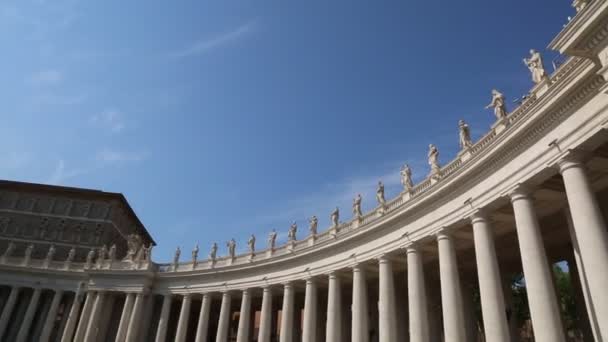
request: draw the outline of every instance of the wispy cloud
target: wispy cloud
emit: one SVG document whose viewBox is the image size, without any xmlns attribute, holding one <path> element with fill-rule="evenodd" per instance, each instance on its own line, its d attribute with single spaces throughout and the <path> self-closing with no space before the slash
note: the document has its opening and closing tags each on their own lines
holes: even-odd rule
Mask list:
<svg viewBox="0 0 608 342">
<path fill-rule="evenodd" d="M 169 58 L 184 58 L 203 54 L 237 40 L 251 33 L 257 27 L 256 21 L 251 21 L 229 31 L 199 40 L 192 43 L 187 47 L 168 53 Z"/>
<path fill-rule="evenodd" d="M 100 113 L 93 115 L 90 120 L 93 124 L 98 125 L 107 129 L 113 133 L 119 133 L 125 129 L 126 125 L 124 119 L 124 115 L 121 111 L 114 109 L 106 109 Z"/>
<path fill-rule="evenodd" d="M 35 73 L 26 78 L 25 83 L 36 86 L 48 86 L 60 84 L 64 79 L 64 75 L 61 71 L 54 69 L 49 69 L 47 70 L 43 70 Z"/>
<path fill-rule="evenodd" d="M 111 164 L 125 162 L 139 162 L 144 160 L 148 158 L 149 153 L 145 152 L 137 152 L 121 151 L 109 149 L 103 149 L 97 153 L 96 157 L 96 161 L 107 164 Z"/>
<path fill-rule="evenodd" d="M 65 160 L 60 159 L 57 163 L 51 175 L 45 183 L 56 185 L 60 185 L 73 178 L 87 173 L 90 171 L 85 169 L 80 169 L 74 168 L 76 169 L 67 168 Z"/>
</svg>

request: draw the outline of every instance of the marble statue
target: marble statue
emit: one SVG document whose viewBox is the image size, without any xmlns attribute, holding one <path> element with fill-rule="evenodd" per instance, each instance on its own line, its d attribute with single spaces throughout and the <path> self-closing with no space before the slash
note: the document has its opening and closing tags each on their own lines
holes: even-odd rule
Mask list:
<svg viewBox="0 0 608 342">
<path fill-rule="evenodd" d="M 145 261 L 147 248 L 146 247 L 142 245 L 138 250 L 135 256 L 135 262 L 139 262 L 138 263 L 144 260 Z"/>
<path fill-rule="evenodd" d="M 68 253 L 68 255 L 65 261 L 66 266 L 67 265 L 70 265 L 73 261 L 75 257 L 76 253 L 76 250 L 73 246 Z"/>
<path fill-rule="evenodd" d="M 254 235 L 252 233 L 248 241 L 248 245 L 250 254 L 253 255 L 255 254 L 255 245 L 256 239 Z"/>
<path fill-rule="evenodd" d="M 353 200 L 353 214 L 356 218 L 360 218 L 362 217 L 362 213 L 361 206 L 362 198 L 360 194 L 358 194 Z"/>
<path fill-rule="evenodd" d="M 272 250 L 274 250 L 276 244 L 277 234 L 276 230 L 274 229 L 273 229 L 268 238 L 268 247 Z"/>
<path fill-rule="evenodd" d="M 179 246 L 175 249 L 173 260 L 173 265 L 176 266 L 179 262 L 180 257 L 181 253 L 181 250 Z"/>
<path fill-rule="evenodd" d="M 491 102 L 488 106 L 484 107 L 487 109 L 492 108 L 494 109 L 494 113 L 497 119 L 497 120 L 501 120 L 505 118 L 506 118 L 507 114 L 505 99 L 504 95 L 494 88 L 492 91 L 492 98 Z"/>
<path fill-rule="evenodd" d="M 142 239 L 140 235 L 136 234 L 131 234 L 127 236 L 127 243 L 128 249 L 126 255 L 123 260 L 128 261 L 134 261 L 135 258 L 139 250 L 141 249 L 142 245 Z"/>
<path fill-rule="evenodd" d="M 332 228 L 337 228 L 339 225 L 339 207 L 336 207 L 334 211 L 331 214 L 330 219 L 332 223 Z"/>
<path fill-rule="evenodd" d="M 230 258 L 233 259 L 236 257 L 236 242 L 234 238 L 232 238 L 227 244 L 228 249 Z"/>
<path fill-rule="evenodd" d="M 8 257 L 12 256 L 13 253 L 16 247 L 15 243 L 12 241 L 10 241 L 3 255 L 4 257 Z"/>
<path fill-rule="evenodd" d="M 192 263 L 195 264 L 197 263 L 198 255 L 199 251 L 199 247 L 197 243 L 195 247 L 192 251 Z"/>
<path fill-rule="evenodd" d="M 531 73 L 532 77 L 534 83 L 537 84 L 541 82 L 548 77 L 544 67 L 542 58 L 541 54 L 533 49 L 530 49 L 530 58 L 524 58 L 523 60 L 524 64 L 528 67 Z"/>
<path fill-rule="evenodd" d="M 56 252 L 56 248 L 55 248 L 54 244 L 51 244 L 48 250 L 46 257 L 45 262 L 48 262 L 47 263 L 52 261 Z"/>
<path fill-rule="evenodd" d="M 297 223 L 294 221 L 290 227 L 288 233 L 288 240 L 289 242 L 293 242 L 297 240 L 296 236 L 297 232 Z"/>
<path fill-rule="evenodd" d="M 98 263 L 99 263 L 103 262 L 106 258 L 108 252 L 107 247 L 105 244 L 100 248 L 98 255 Z"/>
<path fill-rule="evenodd" d="M 405 191 L 409 192 L 413 189 L 412 172 L 408 164 L 405 164 L 401 169 L 400 173 L 401 177 L 401 183 L 403 186 Z"/>
<path fill-rule="evenodd" d="M 429 147 L 428 158 L 428 162 L 431 168 L 431 174 L 438 174 L 440 171 L 440 167 L 438 159 L 439 155 L 439 154 L 438 150 L 436 146 L 430 143 Z"/>
<path fill-rule="evenodd" d="M 315 236 L 317 235 L 318 221 L 317 217 L 313 215 L 309 220 L 309 231 L 311 236 Z"/>
<path fill-rule="evenodd" d="M 116 259 L 116 248 L 117 250 L 116 244 L 112 244 L 112 245 L 109 250 L 108 255 L 108 257 L 110 261 L 110 263 L 113 263 Z"/>
<path fill-rule="evenodd" d="M 217 253 L 218 247 L 217 243 L 214 242 L 212 245 L 211 250 L 209 254 L 209 259 L 214 263 L 217 258 Z"/>
<path fill-rule="evenodd" d="M 24 254 L 26 259 L 32 258 L 31 257 L 32 253 L 34 248 L 34 246 L 33 244 L 29 244 L 25 250 L 25 252 Z"/>
<path fill-rule="evenodd" d="M 378 202 L 381 206 L 384 206 L 386 202 L 385 197 L 385 188 L 383 183 L 381 182 L 383 181 L 379 181 L 376 193 L 376 198 Z"/>
<path fill-rule="evenodd" d="M 85 264 L 85 268 L 88 269 L 92 266 L 93 261 L 95 257 L 95 251 L 96 250 L 92 249 L 87 253 Z"/>
<path fill-rule="evenodd" d="M 472 141 L 471 139 L 469 126 L 466 124 L 464 120 L 459 120 L 459 144 L 461 149 L 467 149 L 471 147 L 472 145 Z"/>
<path fill-rule="evenodd" d="M 141 248 L 144 249 L 144 260 L 149 261 L 153 260 L 152 259 L 152 250 L 154 246 L 150 243 L 147 248 L 145 247 Z"/>
</svg>

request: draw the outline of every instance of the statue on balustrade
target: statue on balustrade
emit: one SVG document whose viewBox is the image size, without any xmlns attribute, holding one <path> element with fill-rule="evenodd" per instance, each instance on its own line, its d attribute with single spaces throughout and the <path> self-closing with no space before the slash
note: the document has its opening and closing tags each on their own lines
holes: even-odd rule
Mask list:
<svg viewBox="0 0 608 342">
<path fill-rule="evenodd" d="M 197 243 L 195 247 L 192 251 L 192 263 L 195 264 L 197 263 L 198 255 L 199 251 L 199 247 Z"/>
<path fill-rule="evenodd" d="M 212 245 L 211 250 L 209 254 L 209 258 L 213 263 L 217 259 L 217 255 L 218 247 L 217 243 L 214 242 Z"/>
<path fill-rule="evenodd" d="M 413 188 L 412 173 L 412 172 L 408 164 L 405 164 L 401 169 L 400 173 L 401 177 L 401 183 L 403 186 L 405 191 L 407 192 L 411 192 Z"/>
<path fill-rule="evenodd" d="M 380 206 L 384 207 L 385 203 L 386 203 L 385 196 L 385 188 L 383 183 L 381 182 L 383 181 L 379 181 L 376 193 L 376 198 Z"/>
<path fill-rule="evenodd" d="M 143 250 L 144 248 L 144 260 L 148 261 L 152 261 L 152 250 L 154 246 L 153 247 L 152 243 L 149 243 L 148 247 L 142 247 Z"/>
<path fill-rule="evenodd" d="M 296 238 L 297 230 L 297 223 L 294 221 L 290 227 L 288 233 L 288 241 L 290 242 L 294 242 L 298 239 Z"/>
<path fill-rule="evenodd" d="M 106 258 L 108 252 L 107 247 L 105 244 L 100 248 L 98 255 L 97 264 L 100 265 L 103 263 Z"/>
<path fill-rule="evenodd" d="M 177 263 L 178 265 L 180 259 L 181 251 L 180 247 L 178 246 L 175 251 L 174 253 L 173 264 L 173 265 L 177 266 Z"/>
<path fill-rule="evenodd" d="M 95 251 L 96 250 L 92 249 L 87 253 L 85 264 L 85 268 L 87 269 L 91 268 L 93 261 L 95 257 Z"/>
<path fill-rule="evenodd" d="M 69 264 L 74 260 L 76 252 L 76 250 L 73 246 L 69 251 L 66 259 L 66 263 Z"/>
<path fill-rule="evenodd" d="M 270 250 L 274 250 L 276 245 L 277 233 L 275 229 L 273 229 L 269 235 L 268 240 L 268 246 Z"/>
<path fill-rule="evenodd" d="M 332 228 L 337 228 L 339 225 L 339 207 L 336 207 L 334 211 L 331 214 L 330 221 L 331 219 L 332 224 Z"/>
<path fill-rule="evenodd" d="M 142 244 L 138 250 L 135 256 L 135 262 L 139 263 L 144 260 L 145 261 L 147 248 Z"/>
<path fill-rule="evenodd" d="M 459 144 L 461 149 L 467 149 L 471 147 L 472 145 L 472 139 L 471 139 L 469 126 L 466 124 L 464 120 L 459 120 Z"/>
<path fill-rule="evenodd" d="M 494 88 L 492 91 L 492 99 L 489 105 L 484 108 L 488 109 L 493 108 L 495 116 L 496 116 L 497 120 L 501 120 L 507 117 L 507 113 L 506 104 L 504 95 Z"/>
<path fill-rule="evenodd" d="M 543 60 L 541 54 L 533 49 L 530 49 L 530 58 L 524 58 L 523 60 L 524 64 L 528 67 L 531 73 L 532 77 L 534 83 L 537 84 L 548 78 L 547 74 L 544 67 Z"/>
<path fill-rule="evenodd" d="M 16 247 L 15 243 L 12 241 L 11 240 L 8 244 L 6 249 L 3 255 L 3 257 L 8 257 L 12 256 L 13 253 Z"/>
<path fill-rule="evenodd" d="M 109 250 L 108 255 L 108 257 L 110 261 L 110 263 L 113 263 L 116 259 L 116 251 L 117 249 L 116 244 L 112 244 L 112 245 Z"/>
<path fill-rule="evenodd" d="M 232 238 L 227 244 L 228 249 L 230 258 L 233 259 L 236 257 L 236 242 L 234 238 Z"/>
<path fill-rule="evenodd" d="M 55 248 L 54 244 L 51 244 L 48 250 L 45 261 L 47 262 L 47 263 L 52 261 L 56 252 L 56 248 Z"/>
<path fill-rule="evenodd" d="M 26 257 L 24 258 L 31 258 L 31 256 L 33 252 L 34 246 L 33 244 L 29 244 L 25 250 L 24 256 Z"/>
<path fill-rule="evenodd" d="M 355 218 L 360 219 L 362 216 L 361 204 L 362 200 L 361 194 L 358 194 L 353 200 L 353 214 Z"/>
<path fill-rule="evenodd" d="M 248 244 L 250 255 L 255 255 L 255 245 L 256 239 L 254 235 L 252 234 L 251 233 L 249 240 L 248 239 Z"/>
<path fill-rule="evenodd" d="M 134 261 L 139 250 L 141 249 L 142 245 L 142 239 L 140 235 L 134 233 L 127 236 L 127 243 L 128 249 L 125 257 L 124 257 L 123 261 Z"/>
<path fill-rule="evenodd" d="M 314 237 L 317 235 L 318 221 L 317 217 L 313 215 L 309 220 L 309 229 L 310 235 Z"/>
<path fill-rule="evenodd" d="M 435 175 L 439 174 L 440 170 L 440 167 L 438 159 L 439 158 L 439 154 L 438 150 L 436 146 L 430 143 L 429 147 L 428 158 L 428 162 L 431 168 L 431 175 Z"/>
</svg>

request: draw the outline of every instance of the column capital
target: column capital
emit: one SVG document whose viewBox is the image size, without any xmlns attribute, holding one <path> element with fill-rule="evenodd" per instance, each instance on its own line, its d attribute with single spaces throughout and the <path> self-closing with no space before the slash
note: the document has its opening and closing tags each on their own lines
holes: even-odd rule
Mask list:
<svg viewBox="0 0 608 342">
<path fill-rule="evenodd" d="M 512 203 L 518 200 L 523 199 L 531 199 L 531 196 L 532 190 L 529 186 L 519 183 L 518 184 L 507 192 L 507 195 L 510 199 Z"/>
<path fill-rule="evenodd" d="M 335 279 L 340 277 L 337 270 L 333 270 L 327 273 L 326 274 L 329 279 Z"/>
<path fill-rule="evenodd" d="M 413 253 L 419 253 L 421 252 L 420 247 L 420 243 L 415 241 L 412 241 L 403 246 L 402 248 L 405 249 L 406 253 L 406 254 Z"/>
<path fill-rule="evenodd" d="M 475 209 L 471 215 L 470 214 L 470 219 L 472 224 L 477 223 L 475 222 L 489 221 L 489 219 L 487 211 L 483 209 L 479 208 L 480 209 Z"/>
<path fill-rule="evenodd" d="M 446 227 L 443 227 L 434 234 L 437 240 L 438 241 L 446 239 L 450 239 L 452 238 L 451 233 Z"/>
<path fill-rule="evenodd" d="M 569 150 L 556 162 L 555 166 L 562 175 L 564 171 L 574 167 L 579 168 L 584 168 L 585 166 L 584 161 L 585 157 L 585 153 L 581 151 L 575 150 Z"/>
<path fill-rule="evenodd" d="M 391 263 L 391 258 L 387 255 L 389 254 L 385 253 L 375 258 L 378 262 L 380 264 L 384 264 Z"/>
</svg>

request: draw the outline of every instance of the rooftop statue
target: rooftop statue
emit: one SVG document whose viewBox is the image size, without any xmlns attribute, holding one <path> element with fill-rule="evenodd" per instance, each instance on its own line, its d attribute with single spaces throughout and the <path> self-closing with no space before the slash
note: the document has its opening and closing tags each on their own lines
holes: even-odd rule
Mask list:
<svg viewBox="0 0 608 342">
<path fill-rule="evenodd" d="M 361 206 L 362 198 L 360 194 L 358 194 L 353 200 L 353 214 L 356 218 L 360 218 L 362 217 L 362 213 Z"/>
<path fill-rule="evenodd" d="M 227 246 L 229 250 L 229 255 L 231 259 L 234 259 L 236 256 L 236 242 L 233 237 L 227 244 Z"/>
<path fill-rule="evenodd" d="M 332 228 L 337 228 L 339 224 L 339 209 L 337 206 L 334 211 L 331 213 L 331 217 L 330 217 L 332 224 Z"/>
<path fill-rule="evenodd" d="M 181 254 L 181 250 L 179 246 L 178 246 L 175 251 L 173 260 L 173 264 L 176 265 L 179 263 L 180 256 Z"/>
<path fill-rule="evenodd" d="M 296 233 L 297 235 L 297 224 L 295 220 L 290 227 L 288 233 L 288 240 L 289 242 L 293 242 L 297 240 Z"/>
<path fill-rule="evenodd" d="M 76 251 L 74 247 L 73 246 L 70 250 L 66 259 L 66 263 L 69 264 L 73 261 L 75 257 Z"/>
<path fill-rule="evenodd" d="M 152 251 L 154 246 L 153 246 L 151 242 L 146 249 L 146 247 L 143 247 L 144 251 L 144 260 L 149 261 L 153 260 L 152 259 Z"/>
<path fill-rule="evenodd" d="M 400 173 L 401 177 L 401 183 L 406 191 L 409 192 L 412 190 L 413 186 L 412 176 L 412 172 L 408 164 L 405 164 L 401 169 Z"/>
<path fill-rule="evenodd" d="M 385 190 L 384 185 L 381 180 L 380 182 L 379 180 L 376 194 L 376 198 L 378 202 L 381 206 L 384 206 L 386 202 L 385 197 Z"/>
<path fill-rule="evenodd" d="M 13 253 L 16 247 L 15 243 L 12 241 L 10 241 L 3 255 L 4 257 L 8 257 L 12 256 Z"/>
<path fill-rule="evenodd" d="M 459 144 L 461 149 L 466 149 L 471 147 L 472 145 L 472 141 L 471 139 L 469 126 L 466 124 L 464 120 L 459 120 Z"/>
<path fill-rule="evenodd" d="M 49 248 L 47 253 L 46 258 L 45 260 L 48 262 L 52 261 L 56 252 L 56 249 L 54 245 L 55 244 L 51 244 Z"/>
<path fill-rule="evenodd" d="M 313 215 L 309 220 L 309 231 L 311 236 L 316 236 L 317 234 L 318 221 L 317 217 Z"/>
<path fill-rule="evenodd" d="M 26 249 L 24 253 L 26 258 L 30 258 L 32 254 L 34 247 L 34 245 L 33 244 L 29 244 Z"/>
<path fill-rule="evenodd" d="M 196 263 L 198 258 L 199 248 L 198 244 L 197 243 L 195 247 L 192 251 L 192 263 Z"/>
<path fill-rule="evenodd" d="M 109 250 L 108 255 L 109 258 L 111 262 L 115 261 L 116 257 L 116 250 L 117 248 L 115 244 L 112 244 L 112 245 Z"/>
<path fill-rule="evenodd" d="M 530 49 L 530 58 L 524 58 L 523 60 L 524 64 L 528 67 L 531 73 L 533 82 L 537 84 L 541 82 L 548 77 L 546 72 L 544 66 L 541 54 L 533 49 Z"/>
<path fill-rule="evenodd" d="M 434 175 L 439 173 L 440 171 L 440 167 L 438 159 L 439 155 L 439 154 L 438 150 L 436 146 L 430 143 L 429 147 L 428 158 L 428 162 L 431 168 L 431 174 Z"/>
<path fill-rule="evenodd" d="M 217 253 L 218 247 L 217 243 L 214 242 L 212 245 L 211 250 L 209 254 L 209 258 L 211 261 L 215 261 L 217 258 Z"/>
<path fill-rule="evenodd" d="M 252 233 L 248 241 L 248 245 L 250 254 L 253 255 L 255 254 L 255 245 L 256 239 L 254 235 Z"/>
<path fill-rule="evenodd" d="M 277 233 L 275 229 L 273 229 L 269 235 L 268 240 L 268 247 L 272 250 L 274 250 L 276 243 Z"/>
<path fill-rule="evenodd" d="M 136 257 L 137 253 L 142 246 L 142 239 L 140 235 L 136 234 L 130 234 L 127 238 L 127 243 L 128 249 L 126 255 L 123 260 L 128 261 L 134 261 L 135 257 Z"/>
<path fill-rule="evenodd" d="M 491 102 L 488 106 L 484 107 L 487 109 L 492 108 L 494 109 L 494 113 L 497 119 L 497 120 L 501 120 L 507 117 L 507 112 L 504 95 L 494 88 L 492 91 L 492 98 Z"/>
<path fill-rule="evenodd" d="M 85 268 L 90 268 L 93 262 L 93 260 L 95 257 L 95 251 L 96 250 L 92 249 L 87 253 L 87 255 L 85 263 Z"/>
</svg>

